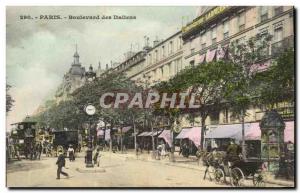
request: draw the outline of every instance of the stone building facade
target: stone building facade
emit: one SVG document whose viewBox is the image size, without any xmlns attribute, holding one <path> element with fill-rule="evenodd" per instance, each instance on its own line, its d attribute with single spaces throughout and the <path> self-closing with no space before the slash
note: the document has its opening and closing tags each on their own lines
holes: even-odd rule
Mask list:
<svg viewBox="0 0 300 193">
<path fill-rule="evenodd" d="M 55 96 L 55 100 L 58 104 L 61 100 L 65 100 L 68 99 L 69 95 L 75 91 L 77 89 L 85 84 L 86 80 L 85 76 L 87 71 L 86 70 L 84 66 L 83 67 L 79 59 L 80 57 L 77 50 L 76 46 L 76 50 L 73 56 L 73 61 L 70 68 L 68 72 L 64 74 L 63 80 L 61 84 L 57 90 Z M 100 77 L 101 75 L 105 70 L 101 69 L 101 65 L 99 61 L 98 69 L 94 70 L 92 65 L 91 64 L 88 70 L 91 71 L 95 72 L 97 77 Z"/>
<path fill-rule="evenodd" d="M 204 62 L 209 62 L 214 60 L 218 60 L 220 51 L 226 49 L 231 41 L 244 41 L 258 34 L 270 34 L 272 37 L 271 46 L 267 51 L 270 58 L 263 65 L 258 67 L 260 71 L 268 67 L 273 56 L 274 56 L 281 52 L 283 48 L 289 47 L 293 47 L 294 37 L 294 21 L 293 12 L 294 10 L 292 6 L 265 6 L 261 7 L 212 7 L 203 13 L 182 29 L 183 47 L 184 52 L 183 55 L 185 66 L 194 65 L 198 65 Z M 211 115 L 207 120 L 207 124 L 217 124 L 236 123 L 240 121 L 232 114 L 226 110 L 213 117 Z M 247 111 L 246 122 L 260 121 L 264 113 L 264 109 L 253 107 Z M 293 114 L 293 104 L 282 104 L 282 108 L 277 110 L 289 119 Z"/>
<path fill-rule="evenodd" d="M 185 26 L 179 31 L 162 41 L 155 41 L 152 48 L 145 49 L 124 62 L 113 70 L 125 72 L 128 77 L 133 80 L 146 86 L 150 86 L 162 81 L 167 80 L 179 72 L 186 67 L 192 65 L 198 65 L 202 63 L 217 60 L 222 57 L 219 53 L 221 49 L 224 51 L 232 41 L 244 41 L 258 34 L 268 34 L 272 35 L 271 47 L 267 50 L 270 56 L 278 54 L 284 47 L 292 47 L 294 40 L 294 21 L 293 12 L 294 10 L 292 6 L 281 6 L 247 7 L 236 6 L 232 7 L 207 7 L 201 10 L 199 15 L 190 23 Z M 209 116 L 206 121 L 207 125 L 238 123 L 240 120 L 227 110 L 215 113 Z M 247 111 L 246 122 L 252 122 L 259 121 L 262 117 L 265 111 L 257 107 L 252 107 Z M 293 118 L 293 104 L 282 104 L 282 113 L 286 113 L 287 118 Z M 182 126 L 191 126 L 191 123 L 183 116 L 181 123 Z M 196 118 L 193 124 L 200 125 L 200 119 Z"/>
<path fill-rule="evenodd" d="M 85 68 L 81 66 L 81 64 L 79 60 L 80 57 L 77 51 L 77 47 L 76 46 L 76 50 L 73 56 L 73 61 L 71 64 L 71 66 L 68 72 L 64 75 L 63 80 L 56 93 L 55 96 L 58 100 L 58 101 L 63 100 L 64 100 L 69 96 L 67 95 L 71 93 L 75 90 L 83 85 L 84 83 Z"/>
</svg>

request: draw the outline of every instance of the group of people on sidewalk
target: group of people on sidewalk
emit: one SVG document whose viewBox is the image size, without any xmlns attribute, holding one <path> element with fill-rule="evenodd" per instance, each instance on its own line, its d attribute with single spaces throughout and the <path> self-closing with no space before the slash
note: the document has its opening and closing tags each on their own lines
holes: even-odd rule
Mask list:
<svg viewBox="0 0 300 193">
<path fill-rule="evenodd" d="M 60 179 L 60 175 L 66 176 L 66 178 L 69 178 L 69 174 L 63 171 L 62 169 L 63 167 L 67 169 L 66 164 L 65 156 L 63 150 L 59 150 L 58 154 L 58 158 L 56 162 L 57 168 L 57 178 L 55 179 Z M 100 162 L 99 157 L 101 156 L 100 153 L 100 149 L 101 148 L 97 147 L 95 152 L 93 156 L 93 162 L 98 168 L 100 164 Z M 75 151 L 72 145 L 69 145 L 69 147 L 67 151 L 70 163 L 75 161 Z"/>
<path fill-rule="evenodd" d="M 164 158 L 169 155 L 168 151 L 169 149 L 167 145 L 168 144 L 166 144 L 162 141 L 160 141 L 157 146 L 155 150 L 152 152 L 155 158 L 156 159 L 160 160 L 160 159 Z M 136 149 L 136 154 L 137 156 L 142 153 L 143 153 L 143 149 L 139 143 L 137 143 L 136 146 L 137 146 Z M 151 147 L 150 149 L 151 144 L 149 142 L 147 146 L 148 147 L 147 149 L 148 155 L 150 152 Z"/>
</svg>

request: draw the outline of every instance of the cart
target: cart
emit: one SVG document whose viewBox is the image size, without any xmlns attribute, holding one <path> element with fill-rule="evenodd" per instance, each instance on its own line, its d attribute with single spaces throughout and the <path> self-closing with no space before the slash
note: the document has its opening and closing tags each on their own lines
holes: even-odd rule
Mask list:
<svg viewBox="0 0 300 193">
<path fill-rule="evenodd" d="M 33 121 L 25 120 L 24 121 L 16 123 L 10 124 L 16 127 L 15 128 L 12 132 L 11 136 L 13 143 L 14 148 L 18 150 L 18 156 L 24 156 L 27 160 L 28 158 L 33 159 L 34 150 L 34 146 L 37 140 L 36 139 L 36 126 L 37 122 Z"/>
<path fill-rule="evenodd" d="M 245 186 L 245 181 L 246 179 L 250 179 L 255 187 L 264 187 L 265 185 L 261 167 L 263 163 L 263 161 L 259 160 L 238 160 L 240 161 L 232 162 L 228 162 L 228 164 L 224 164 L 224 163 L 217 166 L 214 166 L 215 170 L 214 171 L 214 178 L 216 182 L 225 182 L 226 184 L 226 177 L 228 177 L 231 185 L 235 187 Z"/>
<path fill-rule="evenodd" d="M 65 131 L 55 131 L 51 134 L 53 134 L 53 152 L 56 157 L 60 151 L 64 152 L 66 154 L 69 145 L 72 145 L 75 150 L 76 151 L 78 147 L 78 131 L 76 130 L 71 130 Z"/>
</svg>

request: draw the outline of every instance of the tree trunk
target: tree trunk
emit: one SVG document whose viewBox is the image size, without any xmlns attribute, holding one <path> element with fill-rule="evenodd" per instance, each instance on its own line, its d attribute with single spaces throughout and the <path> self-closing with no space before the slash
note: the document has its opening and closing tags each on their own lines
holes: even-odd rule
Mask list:
<svg viewBox="0 0 300 193">
<path fill-rule="evenodd" d="M 154 134 L 151 136 L 152 142 L 152 151 L 154 152 L 155 151 L 155 147 Z M 153 125 L 151 121 L 150 125 L 151 123 L 151 131 L 153 134 Z"/>
<path fill-rule="evenodd" d="M 113 138 L 112 133 L 113 125 L 111 122 L 110 133 L 110 139 L 109 146 L 110 144 L 109 151 L 112 152 L 112 142 Z"/>
<path fill-rule="evenodd" d="M 136 153 L 137 151 L 137 134 L 136 130 L 135 119 L 134 115 L 132 115 L 132 123 L 133 121 L 132 125 L 133 123 L 134 137 L 134 147 Z"/>
<path fill-rule="evenodd" d="M 123 153 L 123 131 L 122 133 L 123 128 L 121 126 L 121 153 Z"/>
<path fill-rule="evenodd" d="M 171 142 L 172 140 L 171 149 L 171 156 L 170 159 L 171 157 L 171 162 L 175 162 L 175 154 L 174 156 L 175 152 L 175 144 L 174 135 L 174 131 L 172 128 L 170 134 L 171 132 Z"/>
<path fill-rule="evenodd" d="M 246 158 L 246 154 L 245 139 L 245 126 L 244 119 L 245 115 L 244 110 L 241 111 L 242 125 L 242 154 L 244 161 Z"/>
<path fill-rule="evenodd" d="M 201 135 L 200 140 L 200 146 L 203 151 L 204 148 L 204 141 L 205 127 L 205 121 L 207 116 L 203 113 L 201 113 L 201 130 L 200 137 Z"/>
<path fill-rule="evenodd" d="M 105 121 L 104 124 L 104 142 L 103 140 L 104 144 L 104 147 L 106 147 L 106 140 L 105 142 L 106 131 L 107 125 Z"/>
</svg>

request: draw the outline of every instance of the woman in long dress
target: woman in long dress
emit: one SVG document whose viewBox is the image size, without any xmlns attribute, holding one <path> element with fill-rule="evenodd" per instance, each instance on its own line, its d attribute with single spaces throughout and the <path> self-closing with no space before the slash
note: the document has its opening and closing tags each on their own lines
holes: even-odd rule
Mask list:
<svg viewBox="0 0 300 193">
<path fill-rule="evenodd" d="M 163 159 L 166 155 L 166 148 L 164 143 L 162 141 L 161 148 L 161 156 Z"/>
</svg>

